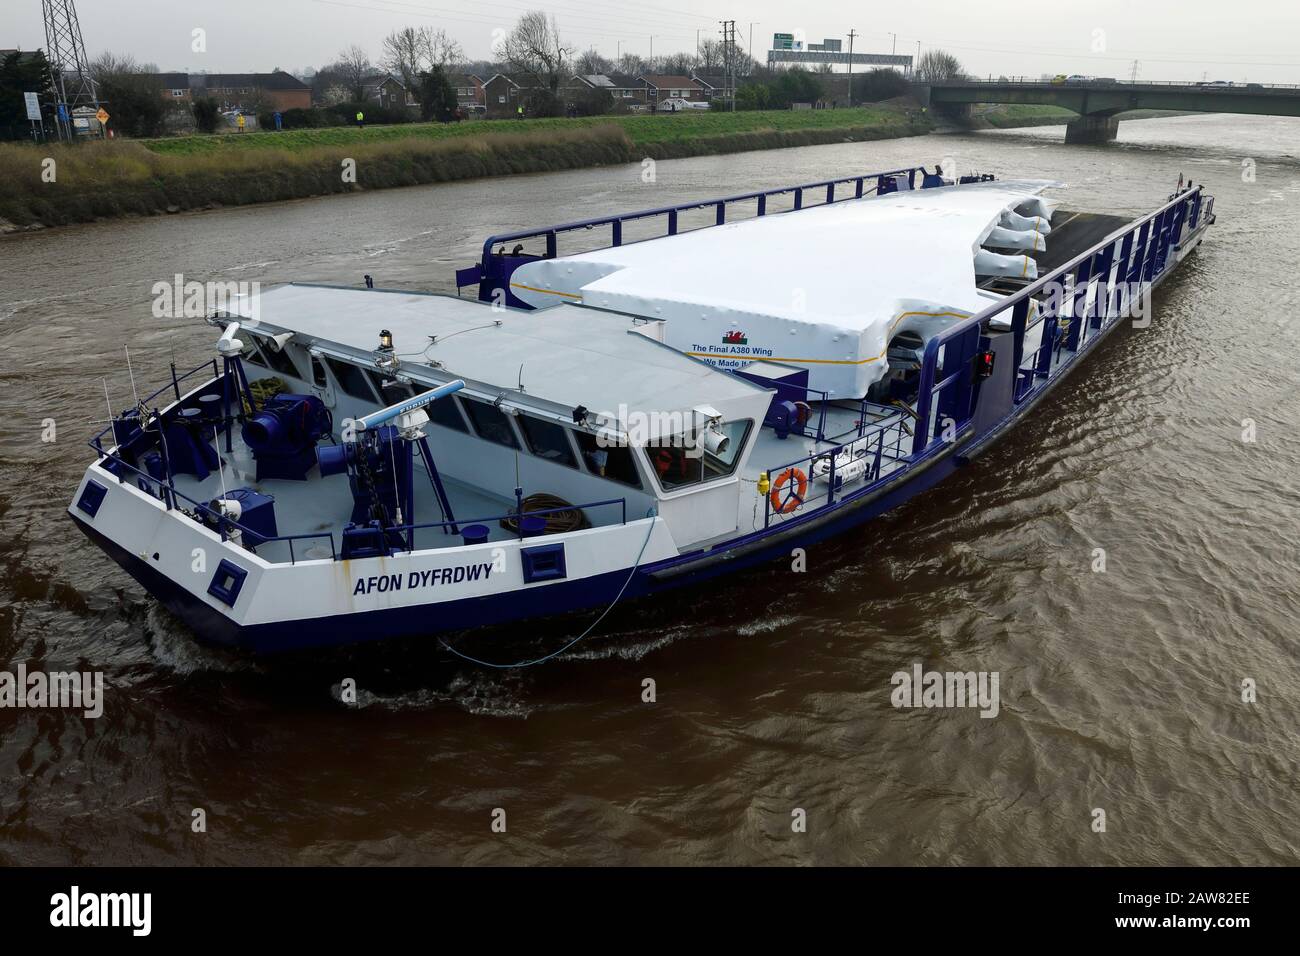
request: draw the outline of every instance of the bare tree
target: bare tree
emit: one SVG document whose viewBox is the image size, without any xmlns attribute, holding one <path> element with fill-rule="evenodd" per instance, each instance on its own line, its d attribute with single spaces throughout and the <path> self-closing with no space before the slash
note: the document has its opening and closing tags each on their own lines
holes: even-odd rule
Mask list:
<svg viewBox="0 0 1300 956">
<path fill-rule="evenodd" d="M 441 29 L 406 27 L 389 34 L 384 40 L 381 64 L 385 70 L 399 75 L 408 90 L 414 89 L 421 76 L 437 68 L 447 71 L 452 68 L 460 66 L 464 61 L 464 52 L 460 43 Z"/>
<path fill-rule="evenodd" d="M 582 75 L 605 74 L 613 68 L 611 62 L 592 47 L 582 53 L 577 59 L 575 65 L 575 72 Z"/>
<path fill-rule="evenodd" d="M 542 87 L 556 94 L 568 71 L 573 50 L 560 39 L 555 19 L 542 11 L 531 11 L 523 15 L 502 44 L 502 53 L 512 71 L 530 76 Z"/>
<path fill-rule="evenodd" d="M 658 59 L 657 66 L 658 71 L 664 75 L 688 75 L 694 66 L 696 61 L 693 54 L 683 52 L 666 55 Z"/>
<path fill-rule="evenodd" d="M 633 76 L 648 71 L 648 66 L 644 59 L 633 53 L 623 53 L 617 65 L 617 71 Z"/>
<path fill-rule="evenodd" d="M 427 58 L 428 68 L 439 67 L 446 71 L 450 68 L 462 66 L 465 61 L 465 56 L 463 48 L 459 42 L 441 29 L 432 30 L 426 27 L 424 33 L 426 38 Z"/>
<path fill-rule="evenodd" d="M 107 50 L 89 64 L 90 73 L 99 81 L 108 78 L 121 77 L 145 74 L 155 74 L 159 72 L 158 67 L 151 63 L 141 63 L 129 54 L 120 56 Z"/>
<path fill-rule="evenodd" d="M 354 97 L 356 102 L 364 98 L 365 79 L 374 73 L 374 69 L 365 51 L 354 44 L 342 51 L 336 64 L 332 65 L 331 70 L 337 73 L 343 84 Z"/>
<path fill-rule="evenodd" d="M 923 83 L 929 83 L 961 78 L 965 75 L 962 65 L 954 55 L 938 49 L 933 49 L 925 52 L 916 63 L 915 73 L 918 80 Z"/>
<path fill-rule="evenodd" d="M 701 42 L 698 55 L 698 68 L 701 73 L 708 74 L 720 73 L 725 67 L 725 47 L 720 41 L 712 39 L 706 39 Z"/>
<path fill-rule="evenodd" d="M 405 86 L 410 89 L 415 79 L 422 69 L 426 59 L 426 47 L 425 30 L 411 27 L 406 27 L 391 33 L 384 39 L 381 65 L 390 72 L 400 76 Z"/>
</svg>

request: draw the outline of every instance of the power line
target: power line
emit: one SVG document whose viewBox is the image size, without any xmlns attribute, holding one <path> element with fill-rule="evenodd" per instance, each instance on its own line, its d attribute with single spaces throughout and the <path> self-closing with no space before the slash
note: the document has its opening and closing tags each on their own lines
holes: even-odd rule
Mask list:
<svg viewBox="0 0 1300 956">
<path fill-rule="evenodd" d="M 311 0 L 316 3 L 403 16 L 412 16 L 441 21 L 456 21 L 477 24 L 500 25 L 500 17 L 431 12 L 431 8 L 422 8 L 392 0 L 376 0 L 372 2 L 362 2 L 358 0 Z M 597 22 L 592 30 L 566 25 L 562 32 L 602 38 L 621 36 L 628 38 L 643 38 L 647 34 L 631 29 L 614 29 L 602 27 Z M 691 39 L 690 35 L 656 33 L 656 37 L 686 40 Z M 406 7 L 411 9 L 394 9 L 394 7 Z"/>
</svg>

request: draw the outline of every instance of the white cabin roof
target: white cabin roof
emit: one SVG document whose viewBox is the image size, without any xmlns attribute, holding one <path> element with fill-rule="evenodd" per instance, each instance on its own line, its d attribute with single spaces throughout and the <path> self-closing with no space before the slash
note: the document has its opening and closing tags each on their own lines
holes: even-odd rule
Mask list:
<svg viewBox="0 0 1300 956">
<path fill-rule="evenodd" d="M 751 383 L 681 354 L 633 328 L 657 330 L 658 323 L 569 306 L 542 312 L 494 309 L 490 304 L 449 295 L 291 284 L 261 292 L 256 323 L 249 331 L 265 337 L 283 331 L 295 332 L 294 343 L 356 358 L 357 363 L 371 367 L 381 328 L 391 331 L 403 374 L 431 385 L 463 377 L 470 391 L 508 394 L 511 404 L 567 412 L 581 405 L 593 413 L 620 419 L 619 410 L 659 413 L 687 412 L 699 405 L 712 405 L 728 418 L 763 417 L 771 395 Z M 659 434 L 652 424 L 648 434 Z"/>
</svg>

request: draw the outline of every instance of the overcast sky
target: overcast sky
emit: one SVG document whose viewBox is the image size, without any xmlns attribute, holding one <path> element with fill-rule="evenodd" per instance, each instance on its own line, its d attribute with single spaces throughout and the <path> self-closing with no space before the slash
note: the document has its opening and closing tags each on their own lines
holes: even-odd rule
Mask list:
<svg viewBox="0 0 1300 956">
<path fill-rule="evenodd" d="M 495 31 L 506 31 L 526 9 L 543 9 L 555 14 L 563 37 L 579 50 L 592 46 L 612 58 L 620 48 L 642 55 L 660 53 L 695 49 L 696 38 L 718 37 L 719 19 L 735 19 L 738 39 L 747 46 L 752 24 L 753 46 L 760 54 L 770 46 L 772 32 L 802 32 L 812 43 L 856 30 L 855 51 L 890 52 L 895 41 L 885 30 L 897 31 L 897 52 L 915 54 L 918 44 L 950 50 L 974 74 L 1036 75 L 1067 72 L 1129 79 L 1137 59 L 1139 79 L 1221 79 L 1300 84 L 1300 0 L 1047 0 L 1037 3 L 984 0 L 906 0 L 894 4 L 829 0 L 795 3 L 773 0 L 665 0 L 641 3 L 615 0 L 283 0 L 75 0 L 90 57 L 107 50 L 156 64 L 161 70 L 225 72 L 266 71 L 276 67 L 294 71 L 325 64 L 351 43 L 364 47 L 377 61 L 384 35 L 404 25 L 441 27 L 460 40 L 469 58 L 489 58 Z M 41 0 L 0 0 L 0 47 L 44 47 Z M 192 52 L 192 31 L 206 30 L 206 53 Z"/>
</svg>

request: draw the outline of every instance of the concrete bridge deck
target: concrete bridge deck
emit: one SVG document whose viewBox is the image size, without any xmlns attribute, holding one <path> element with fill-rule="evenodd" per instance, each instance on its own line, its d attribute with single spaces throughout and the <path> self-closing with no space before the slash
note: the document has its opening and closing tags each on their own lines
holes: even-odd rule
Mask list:
<svg viewBox="0 0 1300 956">
<path fill-rule="evenodd" d="M 933 105 L 964 105 L 978 103 L 1010 103 L 1060 106 L 1078 113 L 1080 118 L 1067 124 L 1066 142 L 1104 142 L 1115 139 L 1118 126 L 1117 113 L 1139 109 L 1291 116 L 1300 116 L 1300 85 L 1287 85 L 1154 82 L 1128 82 L 1113 80 L 1054 81 L 1020 79 L 956 80 L 932 83 L 928 87 L 928 102 Z"/>
</svg>

